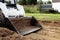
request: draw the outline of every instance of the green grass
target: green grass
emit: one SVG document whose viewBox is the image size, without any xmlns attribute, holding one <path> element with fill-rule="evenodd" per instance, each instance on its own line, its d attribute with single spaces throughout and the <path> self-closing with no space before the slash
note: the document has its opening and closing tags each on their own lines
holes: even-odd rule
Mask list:
<svg viewBox="0 0 60 40">
<path fill-rule="evenodd" d="M 26 16 L 33 16 L 38 20 L 49 21 L 60 21 L 60 14 L 48 14 L 36 13 L 26 13 Z"/>
</svg>

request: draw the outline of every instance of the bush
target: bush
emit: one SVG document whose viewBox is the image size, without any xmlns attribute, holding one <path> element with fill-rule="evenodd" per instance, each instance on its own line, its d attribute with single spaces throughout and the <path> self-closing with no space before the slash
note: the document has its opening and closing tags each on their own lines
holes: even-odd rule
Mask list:
<svg viewBox="0 0 60 40">
<path fill-rule="evenodd" d="M 30 13 L 35 13 L 39 12 L 38 7 L 37 5 L 33 6 L 35 5 L 26 5 L 28 6 L 24 6 L 25 12 Z"/>
</svg>

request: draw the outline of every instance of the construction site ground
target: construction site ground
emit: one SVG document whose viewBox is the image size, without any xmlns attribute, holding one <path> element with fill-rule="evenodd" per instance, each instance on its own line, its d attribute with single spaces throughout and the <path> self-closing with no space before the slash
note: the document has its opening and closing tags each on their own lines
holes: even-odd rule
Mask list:
<svg viewBox="0 0 60 40">
<path fill-rule="evenodd" d="M 22 36 L 8 29 L 4 28 L 0 28 L 0 40 L 60 40 L 60 21 L 40 21 L 38 22 L 42 25 L 42 29 L 34 33 L 28 34 L 30 35 Z"/>
<path fill-rule="evenodd" d="M 26 37 L 30 37 L 30 39 L 35 40 L 60 40 L 60 21 L 39 21 L 39 22 L 42 26 L 43 27 L 41 31 L 40 29 L 38 32 L 27 35 Z"/>
</svg>

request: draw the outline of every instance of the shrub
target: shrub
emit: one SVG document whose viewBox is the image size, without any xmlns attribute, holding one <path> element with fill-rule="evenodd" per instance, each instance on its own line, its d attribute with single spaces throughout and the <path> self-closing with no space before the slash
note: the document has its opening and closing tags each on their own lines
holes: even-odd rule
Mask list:
<svg viewBox="0 0 60 40">
<path fill-rule="evenodd" d="M 25 12 L 31 13 L 35 13 L 39 12 L 38 7 L 37 5 L 26 5 L 28 6 L 24 6 Z"/>
</svg>

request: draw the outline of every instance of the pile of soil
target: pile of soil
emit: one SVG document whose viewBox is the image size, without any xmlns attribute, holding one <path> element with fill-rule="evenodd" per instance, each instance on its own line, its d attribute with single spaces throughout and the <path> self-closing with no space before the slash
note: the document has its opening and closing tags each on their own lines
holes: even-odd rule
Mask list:
<svg viewBox="0 0 60 40">
<path fill-rule="evenodd" d="M 24 37 L 21 35 L 17 34 L 17 33 L 6 28 L 4 28 L 0 27 L 0 40 L 28 40 L 26 39 L 31 40 L 28 38 Z"/>
</svg>

